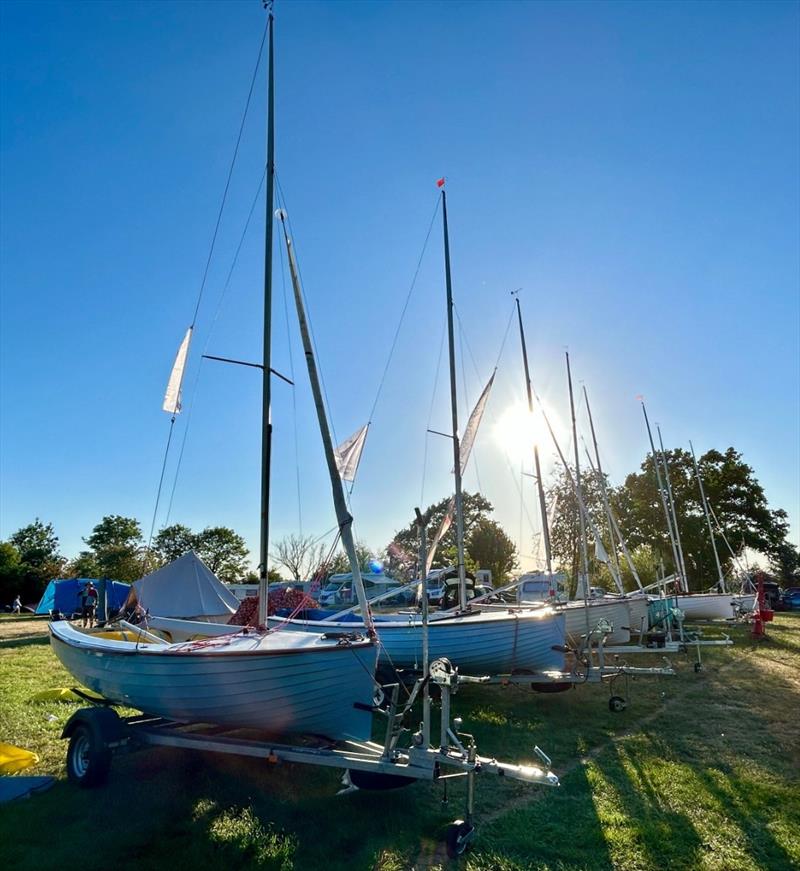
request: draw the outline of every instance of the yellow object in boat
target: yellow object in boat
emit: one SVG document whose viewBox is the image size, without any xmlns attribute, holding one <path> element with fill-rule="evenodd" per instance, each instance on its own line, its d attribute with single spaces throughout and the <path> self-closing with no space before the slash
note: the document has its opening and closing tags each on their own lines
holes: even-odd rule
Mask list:
<svg viewBox="0 0 800 871">
<path fill-rule="evenodd" d="M 35 753 L 4 743 L 0 743 L 0 774 L 11 774 L 18 771 L 23 770 L 35 764 L 39 761 L 39 757 Z"/>
</svg>

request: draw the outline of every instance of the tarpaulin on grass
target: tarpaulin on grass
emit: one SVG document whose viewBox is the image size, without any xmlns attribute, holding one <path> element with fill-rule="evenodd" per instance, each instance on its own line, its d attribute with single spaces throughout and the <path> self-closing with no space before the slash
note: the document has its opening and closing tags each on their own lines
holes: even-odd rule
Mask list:
<svg viewBox="0 0 800 871">
<path fill-rule="evenodd" d="M 0 743 L 0 774 L 10 774 L 22 770 L 31 766 L 38 762 L 38 757 L 35 753 L 4 743 Z"/>
</svg>

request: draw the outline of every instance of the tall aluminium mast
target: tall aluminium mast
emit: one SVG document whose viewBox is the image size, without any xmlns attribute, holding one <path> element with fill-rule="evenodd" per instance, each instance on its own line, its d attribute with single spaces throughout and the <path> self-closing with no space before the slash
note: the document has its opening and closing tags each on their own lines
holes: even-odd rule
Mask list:
<svg viewBox="0 0 800 871">
<path fill-rule="evenodd" d="M 700 492 L 701 500 L 716 564 L 718 575 L 718 583 L 720 592 L 725 593 L 726 589 L 725 581 L 715 541 L 707 500 L 705 495 L 703 483 L 693 448 L 692 441 L 689 442 L 692 455 L 694 471 L 698 484 Z"/>
<path fill-rule="evenodd" d="M 457 564 L 459 587 L 459 604 L 461 611 L 467 608 L 464 545 L 464 528 L 460 449 L 459 443 L 457 398 L 452 289 L 448 226 L 446 200 L 446 192 L 442 179 L 441 188 L 443 219 L 444 251 L 446 285 L 448 338 L 453 448 L 454 463 Z"/>
<path fill-rule="evenodd" d="M 654 443 L 645 405 L 643 401 L 641 403 L 651 448 L 658 489 L 664 513 L 671 545 L 676 574 L 679 576 L 681 581 L 680 586 L 682 590 L 686 591 L 686 582 L 681 572 L 681 565 L 679 560 L 678 553 L 673 531 L 669 507 L 667 501 L 664 485 L 661 474 L 659 458 Z"/>
<path fill-rule="evenodd" d="M 268 588 L 269 509 L 272 431 L 271 412 L 271 330 L 274 176 L 274 47 L 273 43 L 274 17 L 270 6 L 268 14 L 269 46 L 268 71 L 267 146 L 266 185 L 266 216 L 264 264 L 263 359 L 262 399 L 261 492 L 259 571 L 259 606 L 258 625 L 266 625 Z"/>
<path fill-rule="evenodd" d="M 552 578 L 552 557 L 550 536 L 545 494 L 543 485 L 538 447 L 534 439 L 533 448 L 535 471 L 542 524 L 543 539 L 545 549 L 546 569 L 548 578 Z M 532 416 L 534 412 L 531 380 L 519 298 L 517 295 L 516 302 L 521 343 L 524 366 L 529 414 Z"/>
</svg>

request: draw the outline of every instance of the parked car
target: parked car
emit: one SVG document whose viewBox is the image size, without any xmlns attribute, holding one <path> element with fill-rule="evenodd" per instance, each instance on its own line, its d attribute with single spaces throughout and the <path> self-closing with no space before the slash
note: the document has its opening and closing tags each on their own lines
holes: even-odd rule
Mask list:
<svg viewBox="0 0 800 871">
<path fill-rule="evenodd" d="M 791 611 L 794 610 L 800 610 L 800 587 L 793 587 L 786 590 L 781 597 L 781 604 L 783 605 L 783 609 Z"/>
</svg>

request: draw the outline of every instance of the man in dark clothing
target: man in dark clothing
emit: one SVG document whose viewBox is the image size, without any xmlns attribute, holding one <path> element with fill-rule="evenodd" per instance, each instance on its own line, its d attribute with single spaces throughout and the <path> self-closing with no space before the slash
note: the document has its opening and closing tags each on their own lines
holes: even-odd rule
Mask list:
<svg viewBox="0 0 800 871">
<path fill-rule="evenodd" d="M 98 594 L 96 589 L 90 580 L 84 588 L 81 594 L 82 616 L 82 626 L 91 628 L 94 624 L 97 601 L 98 601 Z"/>
</svg>

